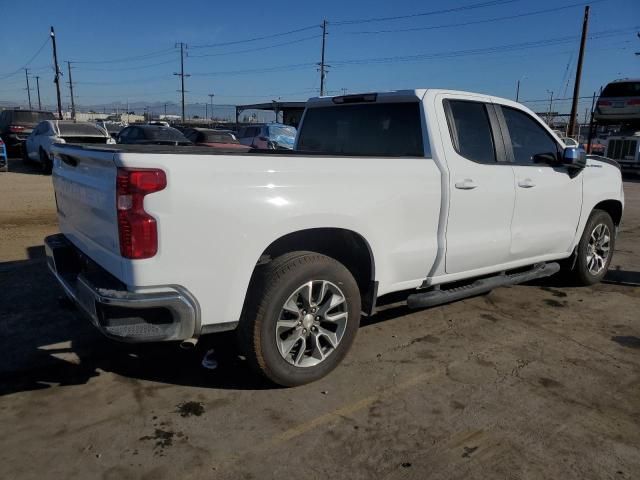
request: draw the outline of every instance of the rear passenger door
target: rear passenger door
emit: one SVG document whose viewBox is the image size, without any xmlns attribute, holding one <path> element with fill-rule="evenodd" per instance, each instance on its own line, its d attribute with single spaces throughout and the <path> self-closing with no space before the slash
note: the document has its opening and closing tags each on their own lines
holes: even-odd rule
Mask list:
<svg viewBox="0 0 640 480">
<path fill-rule="evenodd" d="M 506 263 L 509 259 L 511 236 L 510 227 L 515 198 L 513 169 L 507 160 L 498 122 L 493 105 L 482 97 L 446 95 L 442 100 L 442 108 L 435 109 L 445 117 L 438 124 L 447 126 L 448 131 L 441 131 L 443 146 L 449 172 L 449 209 L 446 230 L 446 273 L 450 274 L 474 270 Z"/>
<path fill-rule="evenodd" d="M 512 162 L 515 176 L 515 205 L 511 231 L 511 260 L 522 260 L 547 255 L 558 255 L 568 252 L 574 240 L 581 210 L 582 198 L 582 173 L 571 172 L 559 162 L 562 154 L 562 147 L 540 121 L 522 110 L 506 106 L 496 106 L 502 128 L 507 154 Z"/>
</svg>

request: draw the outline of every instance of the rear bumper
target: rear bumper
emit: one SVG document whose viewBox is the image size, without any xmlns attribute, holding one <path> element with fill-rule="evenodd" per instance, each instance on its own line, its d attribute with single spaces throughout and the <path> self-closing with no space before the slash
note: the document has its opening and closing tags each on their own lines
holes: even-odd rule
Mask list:
<svg viewBox="0 0 640 480">
<path fill-rule="evenodd" d="M 185 288 L 178 286 L 168 286 L 140 289 L 128 287 L 100 267 L 82 253 L 62 234 L 55 234 L 44 239 L 48 266 L 69 298 L 88 316 L 94 326 L 107 337 L 115 340 L 132 343 L 167 341 L 178 341 L 200 336 L 200 316 L 197 301 Z"/>
</svg>

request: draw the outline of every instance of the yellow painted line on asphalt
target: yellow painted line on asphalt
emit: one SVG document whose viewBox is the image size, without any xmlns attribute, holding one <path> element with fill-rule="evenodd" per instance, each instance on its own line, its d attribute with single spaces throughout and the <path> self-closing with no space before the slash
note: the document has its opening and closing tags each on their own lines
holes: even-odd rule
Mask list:
<svg viewBox="0 0 640 480">
<path fill-rule="evenodd" d="M 321 426 L 364 409 L 378 400 L 388 397 L 408 389 L 443 373 L 442 371 L 436 370 L 411 377 L 405 381 L 389 388 L 378 394 L 371 395 L 352 403 L 334 410 L 311 420 L 293 427 L 274 436 L 258 447 L 258 449 L 273 447 L 280 443 L 288 441 Z"/>
</svg>

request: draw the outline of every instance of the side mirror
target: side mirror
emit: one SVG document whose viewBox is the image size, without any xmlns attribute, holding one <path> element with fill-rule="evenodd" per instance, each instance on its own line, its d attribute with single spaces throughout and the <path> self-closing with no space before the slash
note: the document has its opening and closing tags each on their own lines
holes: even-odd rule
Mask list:
<svg viewBox="0 0 640 480">
<path fill-rule="evenodd" d="M 582 148 L 578 147 L 568 147 L 564 149 L 563 153 L 562 164 L 570 168 L 583 169 L 586 165 L 586 152 Z"/>
</svg>

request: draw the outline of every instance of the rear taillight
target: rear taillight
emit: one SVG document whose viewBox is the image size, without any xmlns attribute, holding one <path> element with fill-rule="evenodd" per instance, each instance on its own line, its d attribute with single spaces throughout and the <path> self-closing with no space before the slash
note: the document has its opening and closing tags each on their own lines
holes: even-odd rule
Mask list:
<svg viewBox="0 0 640 480">
<path fill-rule="evenodd" d="M 15 133 L 23 132 L 25 129 L 25 128 L 21 126 L 11 125 L 9 127 L 10 132 Z"/>
<path fill-rule="evenodd" d="M 157 169 L 132 169 L 118 168 L 116 187 L 117 194 L 116 199 L 120 249 L 121 255 L 126 258 L 141 259 L 153 257 L 157 253 L 158 247 L 158 240 L 156 220 L 144 210 L 144 196 L 162 190 L 166 187 L 166 176 L 164 171 Z"/>
<path fill-rule="evenodd" d="M 611 102 L 610 101 L 602 100 L 598 100 L 597 105 L 598 106 L 610 106 L 611 104 Z"/>
<path fill-rule="evenodd" d="M 627 105 L 640 105 L 640 99 L 635 99 L 627 101 Z"/>
</svg>

